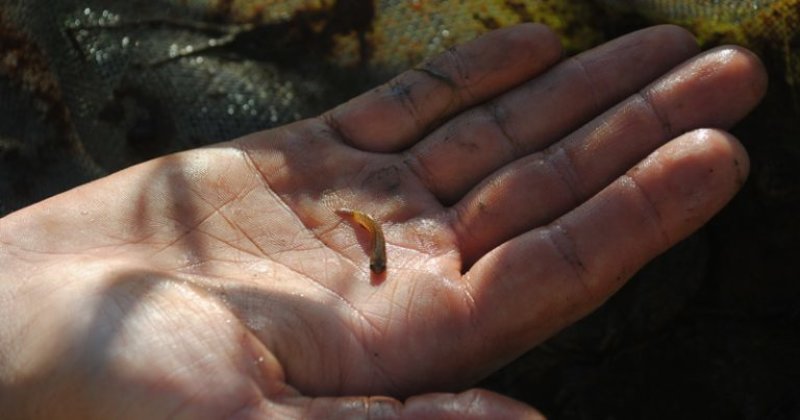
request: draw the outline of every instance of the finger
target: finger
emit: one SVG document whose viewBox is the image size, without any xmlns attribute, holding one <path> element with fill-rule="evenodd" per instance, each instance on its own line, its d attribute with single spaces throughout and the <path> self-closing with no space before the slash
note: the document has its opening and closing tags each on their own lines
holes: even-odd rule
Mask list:
<svg viewBox="0 0 800 420">
<path fill-rule="evenodd" d="M 458 394 L 427 394 L 411 398 L 405 402 L 401 418 L 412 419 L 420 419 L 424 418 L 437 419 L 447 418 L 458 419 L 545 419 L 542 415 L 531 407 L 512 399 L 495 393 L 480 389 L 472 389 Z"/>
<path fill-rule="evenodd" d="M 685 30 L 672 26 L 660 26 L 639 31 L 617 39 L 559 64 L 545 74 L 497 98 L 460 115 L 435 131 L 428 138 L 409 151 L 409 162 L 430 189 L 444 202 L 452 203 L 486 176 L 508 162 L 544 147 L 567 134 L 588 120 L 696 53 L 697 47 L 693 37 Z"/>
<path fill-rule="evenodd" d="M 757 104 L 766 89 L 766 77 L 760 61 L 745 49 L 724 47 L 706 53 L 687 63 L 591 122 L 564 140 L 544 151 L 518 160 L 494 174 L 453 207 L 455 229 L 466 265 L 497 245 L 521 233 L 550 221 L 587 199 L 663 143 L 685 131 L 705 126 L 726 128 L 733 124 Z"/>
<path fill-rule="evenodd" d="M 440 393 L 425 394 L 409 398 L 403 403 L 393 398 L 377 396 L 371 397 L 311 398 L 300 398 L 286 399 L 275 404 L 263 403 L 256 409 L 246 411 L 248 415 L 241 418 L 252 418 L 256 414 L 272 418 L 281 413 L 291 418 L 362 419 L 528 419 L 545 419 L 542 415 L 531 407 L 507 397 L 481 389 L 472 389 L 458 394 Z"/>
<path fill-rule="evenodd" d="M 543 25 L 523 24 L 490 32 L 469 43 L 452 48 L 414 69 L 403 73 L 387 83 L 328 112 L 323 117 L 340 135 L 344 141 L 360 148 L 376 151 L 394 151 L 407 147 L 443 119 L 464 108 L 480 102 L 542 72 L 560 58 L 561 51 L 558 39 L 554 33 Z"/>
<path fill-rule="evenodd" d="M 747 155 L 739 143 L 725 132 L 707 129 L 690 132 L 663 146 L 591 199 L 554 222 L 508 241 L 481 258 L 465 276 L 472 289 L 481 342 L 504 343 L 505 357 L 512 357 L 588 313 L 604 301 L 645 263 L 700 227 L 730 199 L 741 186 L 748 171 Z"/>
</svg>

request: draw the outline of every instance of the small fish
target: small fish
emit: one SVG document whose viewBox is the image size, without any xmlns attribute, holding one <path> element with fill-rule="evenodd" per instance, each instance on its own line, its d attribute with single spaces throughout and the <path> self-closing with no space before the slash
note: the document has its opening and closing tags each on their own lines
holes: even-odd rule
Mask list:
<svg viewBox="0 0 800 420">
<path fill-rule="evenodd" d="M 381 228 L 372 217 L 363 212 L 345 209 L 339 209 L 336 214 L 348 217 L 368 231 L 370 235 L 370 269 L 373 274 L 382 274 L 386 269 L 386 262 L 385 239 Z"/>
</svg>

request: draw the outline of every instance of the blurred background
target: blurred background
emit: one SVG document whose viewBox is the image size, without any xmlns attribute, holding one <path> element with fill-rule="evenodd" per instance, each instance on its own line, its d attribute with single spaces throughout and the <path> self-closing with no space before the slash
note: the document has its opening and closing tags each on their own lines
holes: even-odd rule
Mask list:
<svg viewBox="0 0 800 420">
<path fill-rule="evenodd" d="M 733 130 L 751 153 L 752 174 L 740 195 L 705 228 L 648 265 L 604 307 L 485 380 L 481 385 L 534 405 L 550 417 L 562 419 L 716 418 L 737 419 L 800 419 L 800 266 L 794 261 L 800 246 L 800 0 L 561 0 L 435 1 L 419 0 L 0 0 L 0 216 L 114 171 L 160 155 L 210 144 L 314 115 L 384 81 L 429 56 L 492 29 L 527 21 L 546 23 L 559 33 L 568 54 L 574 54 L 620 35 L 656 23 L 675 23 L 693 30 L 704 48 L 734 42 L 756 51 L 769 68 L 769 93 L 757 110 Z"/>
</svg>

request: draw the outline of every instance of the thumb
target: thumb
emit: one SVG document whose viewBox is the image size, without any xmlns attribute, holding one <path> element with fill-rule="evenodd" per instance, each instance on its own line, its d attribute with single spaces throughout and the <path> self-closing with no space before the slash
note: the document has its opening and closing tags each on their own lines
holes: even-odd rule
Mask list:
<svg viewBox="0 0 800 420">
<path fill-rule="evenodd" d="M 350 419 L 525 419 L 536 420 L 544 418 L 538 411 L 516 400 L 483 389 L 472 389 L 458 394 L 440 393 L 433 393 L 410 397 L 404 402 L 388 397 L 381 396 L 363 397 L 331 397 L 313 398 L 294 396 L 272 401 L 263 401 L 250 409 L 240 410 L 231 417 L 236 419 L 267 418 Z"/>
<path fill-rule="evenodd" d="M 545 418 L 538 411 L 523 403 L 496 393 L 481 389 L 471 389 L 458 394 L 433 393 L 410 397 L 401 408 L 399 418 L 408 419 L 495 419 L 520 419 L 539 420 Z"/>
</svg>

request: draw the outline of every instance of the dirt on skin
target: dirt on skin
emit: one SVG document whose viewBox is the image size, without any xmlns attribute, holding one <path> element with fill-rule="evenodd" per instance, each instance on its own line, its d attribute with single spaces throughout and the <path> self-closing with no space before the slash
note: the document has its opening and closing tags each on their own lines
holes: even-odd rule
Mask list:
<svg viewBox="0 0 800 420">
<path fill-rule="evenodd" d="M 34 7 L 41 0 L 12 1 L 0 8 L 0 116 L 0 216 L 116 169 L 154 156 L 211 143 L 311 115 L 336 104 L 397 71 L 396 66 L 456 41 L 461 32 L 451 19 L 461 19 L 464 31 L 482 31 L 524 20 L 545 21 L 556 27 L 571 53 L 655 22 L 670 21 L 688 26 L 700 34 L 705 47 L 734 40 L 756 50 L 771 70 L 771 88 L 763 104 L 734 130 L 751 154 L 751 175 L 740 194 L 702 230 L 651 263 L 601 309 L 478 384 L 527 402 L 556 419 L 800 419 L 800 264 L 795 260 L 800 236 L 800 122 L 797 47 L 797 0 L 761 1 L 770 7 L 743 26 L 671 14 L 682 1 L 633 1 L 627 13 L 608 6 L 619 1 L 522 2 L 514 1 L 464 2 L 463 14 L 435 14 L 435 2 L 397 2 L 327 1 L 317 10 L 298 11 L 291 20 L 279 20 L 252 0 L 245 9 L 229 8 L 185 11 L 178 6 L 156 10 L 150 2 L 129 8 L 121 2 L 66 0 L 47 4 L 47 9 Z M 163 39 L 180 39 L 180 45 L 211 48 L 178 51 L 178 59 L 158 52 Z M 151 80 L 192 81 L 168 96 Z M 387 51 L 381 43 L 396 36 L 410 36 L 412 41 L 387 45 L 411 46 L 412 50 Z M 425 17 L 430 34 L 395 27 Z M 67 39 L 41 32 L 52 27 L 70 35 Z M 192 25 L 169 17 L 180 16 L 202 22 Z M 138 51 L 127 46 L 130 39 L 141 40 Z M 142 67 L 141 57 L 156 64 Z M 209 86 L 201 93 L 188 87 Z M 80 75 L 84 83 L 68 84 Z M 306 54 L 294 54 L 301 45 Z"/>
</svg>

